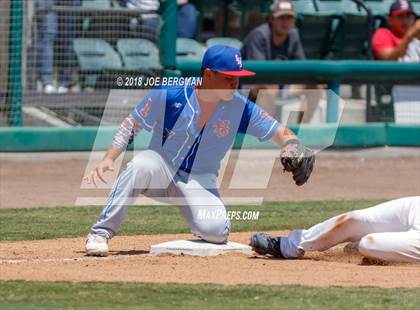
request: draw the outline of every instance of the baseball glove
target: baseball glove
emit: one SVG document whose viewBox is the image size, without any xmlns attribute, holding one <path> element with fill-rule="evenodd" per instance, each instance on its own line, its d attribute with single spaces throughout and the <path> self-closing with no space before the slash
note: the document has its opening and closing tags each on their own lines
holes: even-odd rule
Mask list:
<svg viewBox="0 0 420 310">
<path fill-rule="evenodd" d="M 315 156 L 314 152 L 310 149 L 302 145 L 299 140 L 295 139 L 288 140 L 282 145 L 280 159 L 285 171 L 292 172 L 294 181 L 295 181 L 296 185 L 300 186 L 307 182 L 312 172 L 315 161 Z"/>
</svg>

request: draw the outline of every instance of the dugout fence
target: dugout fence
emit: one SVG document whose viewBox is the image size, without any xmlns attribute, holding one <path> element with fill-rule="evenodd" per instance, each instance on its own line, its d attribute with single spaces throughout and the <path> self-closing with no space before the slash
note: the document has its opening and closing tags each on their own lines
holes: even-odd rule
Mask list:
<svg viewBox="0 0 420 310">
<path fill-rule="evenodd" d="M 2 20 L 0 27 L 0 126 L 47 126 L 56 127 L 97 126 L 100 122 L 110 89 L 117 87 L 116 80 L 119 76 L 190 76 L 199 74 L 200 60 L 180 52 L 180 47 L 187 47 L 189 41 L 176 40 L 177 5 L 175 0 L 160 1 L 160 8 L 151 10 L 133 10 L 122 7 L 117 0 L 3 0 L 0 4 L 0 13 Z M 418 64 L 381 63 L 366 61 L 320 60 L 321 56 L 313 56 L 318 59 L 308 62 L 249 62 L 244 64 L 257 73 L 257 78 L 247 82 L 270 83 L 326 83 L 335 93 L 340 94 L 340 83 L 371 83 L 378 82 L 382 85 L 402 84 L 416 84 L 420 79 L 420 68 Z M 218 19 L 222 22 L 221 35 L 237 35 L 235 44 L 242 44 L 240 40 L 246 33 L 246 20 L 253 15 L 248 12 L 256 8 L 263 13 L 268 11 L 267 1 L 227 1 L 193 1 L 200 10 L 199 20 L 208 20 L 212 18 L 210 6 L 219 5 L 224 14 Z M 297 6 L 301 19 L 298 25 L 302 31 L 313 29 L 303 22 L 316 22 L 319 27 L 329 25 L 331 15 L 319 11 L 318 5 L 312 12 L 312 5 L 322 1 L 297 0 Z M 393 102 L 380 102 L 380 98 L 390 97 L 390 91 L 384 87 L 384 96 L 372 96 L 372 104 L 367 106 L 367 120 L 393 120 L 381 117 L 388 114 Z M 201 51 L 205 49 L 209 35 L 207 27 L 200 27 L 193 42 Z M 108 106 L 109 118 L 119 119 L 128 113 L 129 109 L 116 104 Z M 333 99 L 328 104 L 327 119 L 334 122 L 337 108 Z M 237 13 L 241 8 L 246 12 L 239 16 L 240 29 L 233 31 L 230 27 L 230 22 L 237 19 Z M 320 40 L 307 35 L 303 38 L 308 45 Z M 364 13 L 357 8 L 358 20 L 364 20 Z M 50 77 L 53 89 L 50 93 L 46 88 Z M 54 46 L 49 50 L 52 41 Z"/>
<path fill-rule="evenodd" d="M 122 6 L 119 1 L 109 0 L 18 0 L 14 1 L 2 1 L 0 5 L 0 14 L 2 18 L 0 29 L 0 63 L 2 75 L 0 86 L 0 126 L 52 126 L 67 127 L 99 124 L 109 91 L 115 85 L 115 77 L 120 75 L 153 76 L 163 76 L 163 70 L 172 68 L 176 65 L 161 51 L 165 50 L 170 53 L 172 44 L 167 44 L 166 35 L 176 35 L 176 27 L 165 25 L 164 18 L 167 23 L 173 22 L 165 11 L 166 6 L 177 4 L 173 1 L 161 1 L 160 6 L 149 9 L 131 9 Z M 115 107 L 117 115 L 129 113 Z M 165 31 L 160 30 L 170 28 Z"/>
</svg>

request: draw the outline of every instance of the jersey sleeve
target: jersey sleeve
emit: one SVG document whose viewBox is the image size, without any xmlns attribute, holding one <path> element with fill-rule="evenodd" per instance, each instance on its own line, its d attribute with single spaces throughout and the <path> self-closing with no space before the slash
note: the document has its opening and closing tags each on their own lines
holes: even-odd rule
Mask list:
<svg viewBox="0 0 420 310">
<path fill-rule="evenodd" d="M 256 137 L 261 141 L 265 141 L 271 139 L 280 124 L 269 114 L 257 105 L 251 101 L 247 100 L 243 114 L 238 131 L 245 134 L 249 134 Z"/>
<path fill-rule="evenodd" d="M 131 144 L 138 133 L 141 129 L 140 126 L 135 118 L 130 114 L 129 116 L 124 119 L 119 128 L 117 132 L 114 136 L 112 143 L 113 145 L 122 150 L 125 150 L 129 144 Z"/>
<path fill-rule="evenodd" d="M 139 123 L 140 127 L 148 131 L 152 131 L 155 125 L 159 120 L 163 120 L 164 115 L 165 111 L 166 99 L 166 90 L 159 87 L 160 88 L 155 88 L 149 92 L 145 98 L 136 105 L 131 114 L 134 119 Z"/>
</svg>

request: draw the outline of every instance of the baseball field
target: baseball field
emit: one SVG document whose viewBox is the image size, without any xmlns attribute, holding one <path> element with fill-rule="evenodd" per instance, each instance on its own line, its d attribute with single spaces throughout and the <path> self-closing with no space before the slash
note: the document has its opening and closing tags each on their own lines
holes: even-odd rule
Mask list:
<svg viewBox="0 0 420 310">
<path fill-rule="evenodd" d="M 19 309 L 342 309 L 420 309 L 420 0 L 8 0 L 0 0 L 0 310 Z M 171 243 L 178 252 L 155 252 Z"/>
<path fill-rule="evenodd" d="M 102 206 L 73 206 L 79 196 L 106 196 L 108 189 L 80 189 L 80 183 L 86 168 L 88 153 L 1 154 L 0 264 L 0 308 L 10 309 L 35 308 L 144 308 L 273 309 L 281 308 L 304 309 L 342 308 L 347 309 L 417 309 L 420 290 L 420 266 L 415 264 L 396 264 L 378 265 L 366 264 L 358 253 L 344 253 L 343 244 L 326 251 L 309 253 L 301 260 L 280 260 L 257 255 L 229 254 L 212 257 L 200 257 L 167 255 L 153 256 L 148 255 L 151 244 L 180 239 L 194 239 L 178 209 L 171 206 L 135 206 L 130 209 L 127 219 L 118 235 L 110 241 L 110 256 L 103 258 L 85 257 L 84 244 L 90 225 L 97 219 Z M 320 153 L 311 182 L 300 188 L 295 187 L 287 174 L 282 173 L 280 166 L 275 165 L 262 205 L 238 204 L 228 206 L 228 210 L 239 212 L 258 212 L 258 219 L 244 220 L 233 220 L 230 240 L 248 245 L 250 235 L 257 231 L 268 231 L 283 236 L 291 229 L 308 227 L 329 217 L 348 211 L 367 207 L 392 198 L 419 194 L 420 160 L 417 148 L 380 148 L 357 151 L 328 151 Z M 244 192 L 228 189 L 222 181 L 222 192 L 225 197 L 262 195 L 258 190 Z"/>
</svg>

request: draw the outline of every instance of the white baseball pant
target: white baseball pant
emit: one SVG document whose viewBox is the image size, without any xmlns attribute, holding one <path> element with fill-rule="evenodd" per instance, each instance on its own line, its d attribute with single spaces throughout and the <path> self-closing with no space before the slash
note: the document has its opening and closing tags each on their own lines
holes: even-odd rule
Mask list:
<svg viewBox="0 0 420 310">
<path fill-rule="evenodd" d="M 100 235 L 109 239 L 113 237 L 125 219 L 128 209 L 141 194 L 159 201 L 170 203 L 178 206 L 189 224 L 192 233 L 204 240 L 213 243 L 226 243 L 230 229 L 230 221 L 227 217 L 225 207 L 219 196 L 216 186 L 216 174 L 188 174 L 182 171 L 176 173 L 175 169 L 166 162 L 157 152 L 150 150 L 139 152 L 128 164 L 126 168 L 116 181 L 108 198 L 107 203 L 100 216 L 99 220 L 91 227 L 91 233 Z"/>
<path fill-rule="evenodd" d="M 323 251 L 343 242 L 359 242 L 359 252 L 367 257 L 393 262 L 420 262 L 420 196 L 397 199 L 383 203 L 370 208 L 348 212 L 329 219 L 306 230 L 295 230 L 289 233 L 287 238 L 282 239 L 281 246 L 281 251 L 286 258 L 298 258 L 303 256 L 306 251 Z"/>
</svg>

